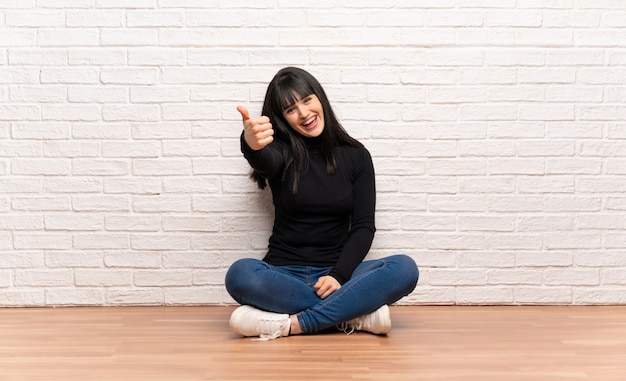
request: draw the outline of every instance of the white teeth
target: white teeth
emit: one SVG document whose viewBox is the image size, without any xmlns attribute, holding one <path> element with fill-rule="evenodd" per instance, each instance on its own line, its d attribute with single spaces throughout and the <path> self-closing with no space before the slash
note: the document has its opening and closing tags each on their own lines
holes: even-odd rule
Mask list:
<svg viewBox="0 0 626 381">
<path fill-rule="evenodd" d="M 313 117 L 309 119 L 302 124 L 305 126 L 311 124 L 315 119 L 315 117 Z"/>
</svg>

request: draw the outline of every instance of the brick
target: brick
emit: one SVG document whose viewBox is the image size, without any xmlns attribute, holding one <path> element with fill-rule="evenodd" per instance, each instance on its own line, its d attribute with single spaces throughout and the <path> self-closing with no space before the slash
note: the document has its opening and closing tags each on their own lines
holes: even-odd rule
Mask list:
<svg viewBox="0 0 626 381">
<path fill-rule="evenodd" d="M 430 176 L 425 178 L 417 177 L 406 177 L 401 179 L 400 188 L 402 193 L 425 193 L 448 194 L 455 194 L 457 187 L 457 179 L 446 176 L 438 177 Z M 377 178 L 377 189 L 379 192 L 384 191 L 378 184 L 382 181 L 379 175 Z M 394 185 L 392 189 L 394 191 L 398 189 L 393 181 Z"/>
<path fill-rule="evenodd" d="M 490 286 L 488 287 L 467 287 L 457 291 L 457 304 L 464 304 L 493 305 L 502 304 L 512 304 L 514 297 L 512 288 Z"/>
<path fill-rule="evenodd" d="M 214 255 L 206 255 L 206 252 L 202 251 L 197 252 L 191 251 L 186 252 L 172 252 L 163 254 L 163 268 L 190 268 L 194 269 L 198 268 L 202 269 L 211 268 L 217 268 L 222 266 L 222 256 L 217 253 L 210 253 Z M 193 284 L 198 284 L 194 280 Z M 193 277 L 195 280 L 195 272 Z"/>
<path fill-rule="evenodd" d="M 40 46 L 47 47 L 95 47 L 100 45 L 100 38 L 98 30 L 90 28 L 72 28 L 70 29 L 42 29 L 38 31 L 38 41 Z"/>
<path fill-rule="evenodd" d="M 115 233 L 75 233 L 73 236 L 73 248 L 77 250 L 121 250 L 129 248 L 129 238 L 127 233 L 113 234 Z"/>
<path fill-rule="evenodd" d="M 12 161 L 11 166 L 11 173 L 15 175 L 68 175 L 71 171 L 71 164 L 69 160 L 65 159 L 52 159 L 49 158 L 45 159 L 17 159 Z"/>
<path fill-rule="evenodd" d="M 167 305 L 200 305 L 215 304 L 215 300 L 222 300 L 222 287 L 200 287 L 196 286 L 194 287 L 168 287 L 164 292 L 164 303 Z"/>
<path fill-rule="evenodd" d="M 539 212 L 543 210 L 543 199 L 539 196 L 497 195 L 488 198 L 488 210 L 491 212 L 505 212 L 509 213 L 518 212 Z"/>
<path fill-rule="evenodd" d="M 596 233 L 583 233 L 579 232 L 575 233 L 567 232 L 551 232 L 545 234 L 544 240 L 546 248 L 551 249 L 557 249 L 561 250 L 568 249 L 597 249 L 601 247 L 601 242 L 602 238 L 600 234 Z"/>
<path fill-rule="evenodd" d="M 518 182 L 520 185 L 521 193 L 574 193 L 575 189 L 575 179 L 573 176 L 563 175 L 559 175 L 555 176 L 544 176 L 540 177 L 532 176 L 528 176 L 518 177 Z"/>
<path fill-rule="evenodd" d="M 487 102 L 487 87 L 454 87 L 440 87 L 429 89 L 428 98 L 431 103 L 468 103 Z"/>
<path fill-rule="evenodd" d="M 461 27 L 482 26 L 484 23 L 484 19 L 483 12 L 477 11 L 453 11 L 447 10 L 443 11 L 435 10 L 431 10 L 426 13 L 426 25 L 434 27 Z"/>
<path fill-rule="evenodd" d="M 161 147 L 158 142 L 143 141 L 139 142 L 107 142 L 102 145 L 102 156 L 109 158 L 152 158 L 159 157 L 161 153 Z"/>
<path fill-rule="evenodd" d="M 78 288 L 56 288 L 52 289 L 46 290 L 45 299 L 45 304 L 48 306 L 101 306 L 105 304 L 104 290 L 100 289 Z"/>
<path fill-rule="evenodd" d="M 61 0 L 57 1 L 53 0 L 38 0 L 37 2 L 38 6 L 45 9 L 48 8 L 54 9 L 73 8 L 93 8 L 93 0 Z"/>
<path fill-rule="evenodd" d="M 42 157 L 42 150 L 40 142 L 34 141 L 24 141 L 24 142 L 15 139 L 12 143 L 0 141 L 0 157 Z"/>
<path fill-rule="evenodd" d="M 539 120 L 544 121 L 574 121 L 576 112 L 574 106 L 558 104 L 551 105 L 522 105 L 519 109 L 519 120 L 535 121 Z"/>
<path fill-rule="evenodd" d="M 576 144 L 572 141 L 545 141 L 523 140 L 516 145 L 518 155 L 524 157 L 529 157 L 538 156 L 542 157 L 559 156 L 574 156 L 576 152 Z"/>
<path fill-rule="evenodd" d="M 187 212 L 191 211 L 192 205 L 192 200 L 190 196 L 155 195 L 152 196 L 148 195 L 139 195 L 132 198 L 132 210 L 135 212 L 151 213 L 172 212 Z"/>
<path fill-rule="evenodd" d="M 623 287 L 619 286 L 618 287 L 604 286 L 600 287 L 573 287 L 573 304 L 582 305 L 606 305 L 625 304 L 625 299 L 623 291 Z"/>
<path fill-rule="evenodd" d="M 36 29 L 19 28 L 17 29 L 3 28 L 3 32 L 0 36 L 0 47 L 28 47 L 32 46 L 38 38 L 37 31 Z M 43 35 L 42 38 L 46 38 Z"/>
<path fill-rule="evenodd" d="M 99 47 L 97 48 L 73 48 L 69 49 L 67 54 L 70 65 L 100 65 L 105 66 L 126 65 L 126 50 L 118 48 L 105 48 Z"/>
<path fill-rule="evenodd" d="M 491 252 L 483 253 L 475 253 L 467 252 L 459 255 L 459 265 L 464 268 L 494 268 L 498 269 L 505 268 L 514 268 L 516 261 L 516 256 L 512 253 Z"/>
<path fill-rule="evenodd" d="M 129 68 L 127 69 L 102 69 L 100 73 L 100 80 L 105 84 L 122 84 L 145 85 L 153 85 L 157 83 L 158 72 L 154 69 Z"/>
<path fill-rule="evenodd" d="M 128 90 L 123 87 L 115 87 L 115 86 L 103 88 L 100 86 L 72 86 L 67 88 L 67 101 L 74 103 L 126 103 L 129 99 Z"/>
<path fill-rule="evenodd" d="M 124 23 L 124 13 L 117 11 L 102 11 L 94 12 L 90 10 L 86 11 L 70 11 L 66 13 L 66 25 L 70 27 L 84 27 L 89 28 L 94 27 L 100 27 L 104 28 L 109 27 L 121 27 Z"/>
<path fill-rule="evenodd" d="M 426 58 L 424 63 L 430 66 L 436 66 L 443 67 L 450 66 L 455 67 L 482 66 L 485 62 L 485 58 L 486 54 L 483 50 L 474 48 L 456 49 L 452 51 L 444 48 L 432 49 L 426 52 Z"/>
<path fill-rule="evenodd" d="M 26 48 L 22 49 L 10 49 L 8 59 L 10 65 L 37 66 L 41 65 L 44 66 L 64 66 L 68 64 L 67 53 L 60 49 L 39 49 Z M 14 71 L 14 73 L 19 73 L 19 71 Z M 24 73 L 28 73 L 26 70 Z M 5 77 L 7 74 L 5 71 Z"/>
<path fill-rule="evenodd" d="M 123 232 L 128 231 L 134 231 L 155 232 L 160 230 L 161 226 L 161 217 L 157 215 L 144 215 L 135 214 L 131 215 L 121 214 L 111 214 L 104 217 L 104 225 L 107 231 L 119 231 Z"/>
<path fill-rule="evenodd" d="M 15 285 L 18 286 L 41 287 L 50 287 L 69 286 L 73 284 L 73 271 L 64 269 L 55 270 L 17 270 L 15 273 Z"/>
<path fill-rule="evenodd" d="M 135 139 L 178 139 L 189 138 L 191 135 L 191 130 L 190 126 L 184 124 L 171 122 L 167 123 L 161 123 L 133 123 L 132 130 L 132 137 Z"/>
<path fill-rule="evenodd" d="M 126 12 L 126 26 L 131 27 L 183 27 L 185 18 L 183 13 L 178 11 L 156 11 L 152 10 L 148 11 L 138 10 L 133 10 Z M 197 13 L 195 12 L 190 14 L 193 15 Z"/>
<path fill-rule="evenodd" d="M 543 22 L 543 13 L 536 11 L 521 11 L 518 10 L 514 11 L 486 11 L 484 18 L 484 25 L 488 27 L 526 27 L 533 28 L 540 27 Z"/>
<path fill-rule="evenodd" d="M 133 284 L 133 272 L 129 270 L 105 269 L 76 269 L 75 274 L 75 285 L 82 287 L 110 287 L 129 286 Z"/>
<path fill-rule="evenodd" d="M 150 306 L 163 305 L 164 300 L 163 293 L 163 289 L 158 287 L 154 288 L 131 288 L 125 287 L 123 288 L 108 288 L 105 292 L 106 303 L 113 306 Z"/>
<path fill-rule="evenodd" d="M 51 251 L 46 253 L 45 254 L 45 263 L 47 267 L 54 268 L 71 268 L 76 267 L 80 268 L 101 267 L 103 266 L 103 254 L 96 252 L 74 251 Z"/>
<path fill-rule="evenodd" d="M 2 306 L 13 307 L 39 307 L 45 305 L 45 292 L 43 289 L 21 288 L 15 288 L 11 289 L 0 289 L 0 303 Z"/>
<path fill-rule="evenodd" d="M 46 178 L 43 182 L 43 190 L 52 193 L 96 193 L 102 191 L 102 180 L 86 177 L 74 176 L 68 179 L 64 178 Z"/>
<path fill-rule="evenodd" d="M 13 197 L 11 205 L 13 210 L 22 211 L 65 211 L 70 210 L 70 201 L 69 197 L 53 196 L 33 196 L 31 197 L 21 197 L 17 196 Z"/>
<path fill-rule="evenodd" d="M 105 28 L 100 28 L 100 44 L 105 47 L 110 46 L 117 46 L 121 45 L 134 47 L 139 46 L 154 46 L 158 44 L 159 38 L 156 30 L 148 29 L 143 29 L 115 28 L 111 29 Z"/>
<path fill-rule="evenodd" d="M 222 285 L 226 274 L 226 270 L 198 270 L 193 272 L 193 285 Z"/>
<path fill-rule="evenodd" d="M 22 105 L 0 105 L 0 121 L 36 121 L 41 119 L 42 110 L 38 106 Z"/>
<path fill-rule="evenodd" d="M 626 248 L 626 234 L 620 233 L 607 233 L 605 239 L 605 247 L 609 249 L 622 249 Z"/>
<path fill-rule="evenodd" d="M 207 196 L 200 195 L 202 196 L 194 196 L 192 200 L 192 210 L 198 212 L 242 212 L 248 210 L 248 206 L 245 200 L 242 196 L 206 195 Z"/>
<path fill-rule="evenodd" d="M 486 172 L 486 165 L 484 160 L 480 159 L 466 159 L 462 160 L 452 159 L 434 159 L 430 161 L 429 174 L 438 176 L 445 175 L 453 176 L 470 175 L 484 175 Z"/>
<path fill-rule="evenodd" d="M 515 186 L 515 179 L 511 177 L 502 177 L 491 176 L 487 177 L 468 177 L 459 179 L 459 193 L 487 193 L 491 194 L 496 193 L 513 193 Z"/>
<path fill-rule="evenodd" d="M 65 87 L 55 86 L 35 87 L 23 86 L 16 88 L 11 88 L 10 90 L 9 97 L 11 101 L 22 102 L 64 102 L 67 98 Z"/>
<path fill-rule="evenodd" d="M 187 270 L 136 270 L 134 273 L 134 281 L 135 285 L 140 287 L 173 286 L 186 286 L 191 285 L 191 272 Z"/>
<path fill-rule="evenodd" d="M 74 214 L 55 214 L 53 215 L 49 214 L 44 217 L 44 225 L 46 230 L 51 231 L 57 230 L 66 231 L 100 231 L 104 226 L 103 219 L 101 215 L 82 214 L 78 216 Z"/>
<path fill-rule="evenodd" d="M 485 247 L 491 250 L 538 250 L 542 248 L 543 238 L 538 234 L 489 234 L 485 239 Z"/>
<path fill-rule="evenodd" d="M 572 304 L 573 299 L 573 293 L 570 287 L 521 286 L 523 287 L 515 287 L 514 292 L 514 297 L 515 303 L 536 305 Z"/>
<path fill-rule="evenodd" d="M 487 284 L 494 285 L 542 285 L 542 274 L 536 271 L 532 270 L 508 269 L 496 269 L 487 271 Z"/>
<path fill-rule="evenodd" d="M 72 161 L 72 172 L 74 175 L 85 176 L 93 175 L 100 176 L 120 176 L 129 174 L 128 164 L 125 160 L 89 159 L 90 158 L 80 159 L 80 158 Z"/>
<path fill-rule="evenodd" d="M 135 251 L 131 252 L 127 250 L 122 251 L 105 252 L 104 259 L 105 264 L 107 267 L 122 268 L 131 268 L 152 269 L 161 267 L 162 260 L 161 253 L 157 251 Z"/>
<path fill-rule="evenodd" d="M 166 86 L 160 87 L 156 87 L 135 87 L 131 88 L 130 97 L 131 102 L 136 103 L 153 103 L 176 102 L 188 102 L 190 98 L 190 93 L 187 87 Z"/>
<path fill-rule="evenodd" d="M 398 33 L 398 39 L 401 46 L 422 46 L 437 47 L 454 45 L 456 41 L 456 36 L 454 30 L 451 28 L 428 28 L 419 33 L 416 33 L 412 30 L 400 30 Z"/>
<path fill-rule="evenodd" d="M 163 156 L 180 157 L 208 157 L 219 156 L 221 152 L 220 151 L 221 145 L 219 141 L 208 139 L 193 139 L 195 140 L 177 141 L 167 141 L 163 142 Z M 237 148 L 236 156 L 240 158 L 240 152 Z"/>
<path fill-rule="evenodd" d="M 159 120 L 160 108 L 156 105 L 122 105 L 117 106 L 109 105 L 104 105 L 102 112 L 102 119 L 106 121 L 115 122 L 127 121 L 136 122 L 155 122 Z"/>
<path fill-rule="evenodd" d="M 226 234 L 222 233 L 207 233 L 200 236 L 195 236 L 191 238 L 191 246 L 193 250 L 242 250 L 250 248 L 250 244 L 247 239 L 248 235 L 247 233 L 230 233 Z M 267 247 L 267 237 L 265 237 L 265 243 L 266 241 L 265 247 Z"/>
<path fill-rule="evenodd" d="M 426 237 L 426 248 L 438 250 L 480 250 L 485 248 L 483 236 L 479 234 L 466 234 L 462 233 L 452 234 L 441 234 L 429 233 Z"/>
<path fill-rule="evenodd" d="M 139 159 L 133 160 L 132 169 L 132 174 L 140 176 L 169 176 L 176 175 L 178 176 L 191 174 L 192 169 L 191 161 L 185 158 L 169 158 L 167 159 Z"/>
<path fill-rule="evenodd" d="M 200 176 L 195 176 L 190 178 L 184 178 L 176 177 L 163 180 L 163 190 L 167 193 L 189 193 L 193 194 L 212 193 L 219 193 L 221 189 L 221 183 L 219 179 L 210 177 Z"/>
<path fill-rule="evenodd" d="M 72 208 L 76 211 L 86 212 L 89 211 L 94 212 L 101 211 L 112 212 L 129 211 L 129 202 L 127 197 L 121 196 L 97 195 L 91 195 L 89 196 L 72 196 Z"/>
<path fill-rule="evenodd" d="M 515 230 L 515 220 L 513 217 L 505 216 L 489 215 L 491 216 L 458 216 L 458 227 L 459 231 L 479 231 L 502 232 L 511 232 Z"/>
<path fill-rule="evenodd" d="M 45 142 L 44 145 L 44 153 L 45 157 L 66 158 L 96 157 L 99 156 L 100 146 L 97 142 L 86 142 L 64 141 L 55 140 L 57 141 Z"/>
<path fill-rule="evenodd" d="M 572 265 L 573 261 L 571 251 L 564 252 L 554 251 L 548 251 L 550 252 L 536 250 L 538 251 L 521 252 L 516 254 L 517 258 L 517 266 L 538 268 L 545 267 L 568 267 Z"/>
<path fill-rule="evenodd" d="M 157 178 L 104 178 L 104 193 L 115 194 L 159 194 L 162 188 L 160 180 Z"/>
<path fill-rule="evenodd" d="M 411 214 L 402 216 L 401 221 L 401 226 L 403 230 L 434 231 L 455 231 L 457 226 L 455 216 L 426 214 L 418 215 Z"/>
</svg>

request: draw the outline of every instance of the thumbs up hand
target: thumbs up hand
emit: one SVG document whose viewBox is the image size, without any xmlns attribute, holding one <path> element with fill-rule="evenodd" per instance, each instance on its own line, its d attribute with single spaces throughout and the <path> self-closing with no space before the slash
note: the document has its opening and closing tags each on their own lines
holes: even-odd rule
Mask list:
<svg viewBox="0 0 626 381">
<path fill-rule="evenodd" d="M 270 120 L 267 116 L 263 116 L 256 118 L 251 118 L 247 109 L 242 106 L 238 106 L 237 109 L 241 115 L 244 129 L 244 138 L 249 147 L 254 150 L 260 150 L 273 141 L 274 130 L 273 129 Z"/>
</svg>

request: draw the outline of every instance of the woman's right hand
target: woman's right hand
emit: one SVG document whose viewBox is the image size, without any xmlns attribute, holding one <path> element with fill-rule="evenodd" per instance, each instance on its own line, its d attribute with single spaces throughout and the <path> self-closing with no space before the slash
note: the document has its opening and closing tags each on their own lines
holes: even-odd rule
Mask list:
<svg viewBox="0 0 626 381">
<path fill-rule="evenodd" d="M 237 109 L 242 117 L 244 132 L 244 138 L 249 147 L 254 150 L 260 150 L 272 142 L 273 140 L 274 131 L 270 119 L 266 116 L 262 116 L 254 119 L 250 118 L 248 110 L 242 106 L 238 106 Z"/>
</svg>

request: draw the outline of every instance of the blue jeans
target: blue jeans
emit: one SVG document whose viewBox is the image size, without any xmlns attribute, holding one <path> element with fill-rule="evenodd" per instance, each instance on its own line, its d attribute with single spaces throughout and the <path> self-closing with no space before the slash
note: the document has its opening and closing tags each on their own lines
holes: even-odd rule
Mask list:
<svg viewBox="0 0 626 381">
<path fill-rule="evenodd" d="M 354 271 L 350 280 L 325 299 L 318 297 L 313 286 L 321 276 L 327 275 L 332 267 L 288 266 L 274 266 L 260 260 L 251 258 L 241 259 L 232 264 L 226 275 L 225 283 L 227 291 L 240 304 L 253 306 L 262 310 L 292 315 L 296 314 L 303 333 L 314 333 L 372 312 L 386 304 L 392 304 L 413 291 L 417 283 L 419 275 L 418 269 L 413 259 L 405 255 L 394 255 L 380 259 L 363 261 Z"/>
</svg>

